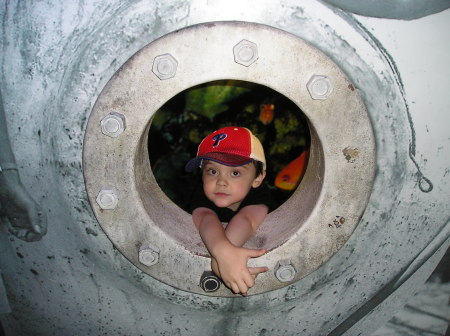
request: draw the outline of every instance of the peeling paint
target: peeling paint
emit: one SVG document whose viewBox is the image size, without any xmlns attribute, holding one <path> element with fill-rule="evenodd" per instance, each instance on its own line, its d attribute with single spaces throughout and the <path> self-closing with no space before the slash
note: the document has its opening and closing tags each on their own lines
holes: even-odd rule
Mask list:
<svg viewBox="0 0 450 336">
<path fill-rule="evenodd" d="M 358 157 L 359 156 L 359 152 L 358 148 L 345 147 L 342 151 L 344 155 L 346 160 L 350 163 L 354 163 Z"/>
</svg>

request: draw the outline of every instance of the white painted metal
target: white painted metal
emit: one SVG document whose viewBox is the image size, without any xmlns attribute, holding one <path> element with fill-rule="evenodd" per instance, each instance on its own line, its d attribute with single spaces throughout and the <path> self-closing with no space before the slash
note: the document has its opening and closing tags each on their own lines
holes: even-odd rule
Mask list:
<svg viewBox="0 0 450 336">
<path fill-rule="evenodd" d="M 449 216 L 448 131 L 450 102 L 448 94 L 450 71 L 448 66 L 450 11 L 407 22 L 354 16 L 313 1 L 228 1 L 193 0 L 189 1 L 153 1 L 21 2 L 4 4 L 1 10 L 2 21 L 1 88 L 11 141 L 23 182 L 46 211 L 49 222 L 48 234 L 39 242 L 25 243 L 7 234 L 3 225 L 1 237 L 0 266 L 12 313 L 0 316 L 7 335 L 99 335 L 103 334 L 242 335 L 317 335 L 366 334 L 385 322 L 425 280 L 449 245 Z M 350 239 L 327 263 L 306 277 L 284 288 L 246 298 L 218 298 L 189 293 L 164 284 L 140 271 L 113 248 L 91 211 L 81 169 L 83 139 L 88 116 L 103 87 L 124 62 L 145 45 L 166 34 L 194 24 L 224 20 L 255 22 L 284 30 L 307 41 L 332 59 L 354 83 L 366 106 L 373 125 L 377 148 L 377 173 L 366 211 Z M 429 57 L 417 57 L 425 52 Z"/>
<path fill-rule="evenodd" d="M 269 253 L 258 259 L 257 263 L 273 269 L 278 261 L 289 257 L 298 270 L 290 283 L 306 276 L 324 263 L 347 241 L 361 217 L 371 193 L 375 166 L 374 137 L 366 109 L 353 84 L 335 64 L 316 49 L 290 34 L 265 26 L 239 22 L 216 22 L 184 29 L 165 36 L 145 47 L 124 64 L 101 93 L 90 115 L 85 134 L 83 164 L 87 189 L 96 216 L 104 230 L 118 249 L 133 263 L 147 273 L 171 286 L 200 294 L 205 293 L 198 285 L 201 274 L 210 267 L 207 252 L 189 215 L 173 204 L 158 186 L 151 171 L 147 146 L 158 146 L 147 136 L 153 114 L 169 99 L 188 88 L 218 79 L 233 79 L 262 84 L 278 91 L 298 105 L 305 114 L 311 127 L 311 147 L 308 168 L 297 192 L 284 204 L 269 215 L 247 246 L 268 249 Z M 105 137 L 99 130 L 100 119 L 111 110 L 121 111 L 125 116 L 128 128 L 119 138 Z M 179 72 L 170 79 L 154 76 L 151 69 L 155 55 L 168 51 L 178 58 Z M 103 185 L 113 185 L 120 194 L 120 202 L 114 211 L 103 211 L 93 200 Z M 138 261 L 138 246 L 149 243 L 159 247 L 161 253 L 160 262 L 148 268 Z M 288 285 L 277 280 L 273 271 L 259 275 L 257 283 L 249 294 L 258 294 Z M 244 37 L 250 40 L 236 45 L 252 48 L 244 63 L 236 62 L 233 56 L 234 45 Z M 326 81 L 326 92 L 312 93 L 311 85 Z M 223 286 L 219 292 L 209 294 L 217 296 L 236 296 Z M 277 41 L 277 47 L 273 48 L 273 41 Z"/>
</svg>

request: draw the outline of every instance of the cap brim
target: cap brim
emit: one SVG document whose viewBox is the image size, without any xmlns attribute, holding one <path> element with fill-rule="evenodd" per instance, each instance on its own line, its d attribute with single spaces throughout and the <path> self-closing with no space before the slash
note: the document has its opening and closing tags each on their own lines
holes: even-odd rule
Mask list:
<svg viewBox="0 0 450 336">
<path fill-rule="evenodd" d="M 201 162 L 202 158 L 196 157 L 188 162 L 185 167 L 185 171 L 190 172 L 194 171 L 195 169 L 199 167 Z"/>
<path fill-rule="evenodd" d="M 218 153 L 212 152 L 207 154 L 200 157 L 197 157 L 191 160 L 186 164 L 185 169 L 187 172 L 191 172 L 200 166 L 202 160 L 204 159 L 213 161 L 227 166 L 236 167 L 244 165 L 249 163 L 254 160 L 246 157 L 230 154 L 222 153 Z"/>
</svg>

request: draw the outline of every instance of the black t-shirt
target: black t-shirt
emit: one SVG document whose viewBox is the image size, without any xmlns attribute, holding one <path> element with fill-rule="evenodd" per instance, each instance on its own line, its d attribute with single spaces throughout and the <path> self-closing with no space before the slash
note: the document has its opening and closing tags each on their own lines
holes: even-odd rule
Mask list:
<svg viewBox="0 0 450 336">
<path fill-rule="evenodd" d="M 211 201 L 206 197 L 204 193 L 202 184 L 199 184 L 195 190 L 189 206 L 191 212 L 197 208 L 202 207 L 208 208 L 212 210 L 217 214 L 220 221 L 223 222 L 230 222 L 231 220 L 238 211 L 244 207 L 250 205 L 257 205 L 259 204 L 266 205 L 270 211 L 274 210 L 274 203 L 269 190 L 268 187 L 263 184 L 257 188 L 251 188 L 249 192 L 240 205 L 236 212 L 226 207 L 218 207 Z"/>
</svg>

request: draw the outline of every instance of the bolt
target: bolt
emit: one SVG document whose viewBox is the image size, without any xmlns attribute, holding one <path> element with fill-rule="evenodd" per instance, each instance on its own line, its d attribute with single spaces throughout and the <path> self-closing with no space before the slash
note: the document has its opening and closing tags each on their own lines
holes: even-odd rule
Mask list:
<svg viewBox="0 0 450 336">
<path fill-rule="evenodd" d="M 284 260 L 279 260 L 275 268 L 276 269 L 275 274 L 276 278 L 281 282 L 288 282 L 294 279 L 296 272 L 296 271 L 291 262 L 291 260 L 288 259 Z"/>
<path fill-rule="evenodd" d="M 97 196 L 96 201 L 100 208 L 104 210 L 110 210 L 115 209 L 118 203 L 118 199 L 114 188 L 110 187 L 103 187 Z"/>
<path fill-rule="evenodd" d="M 113 138 L 117 137 L 122 133 L 123 133 L 126 127 L 125 123 L 125 119 L 124 115 L 121 114 L 116 112 L 110 112 L 109 114 L 104 117 L 101 121 L 101 129 L 102 133 Z"/>
<path fill-rule="evenodd" d="M 249 66 L 257 60 L 259 56 L 258 55 L 257 45 L 254 43 L 250 41 L 244 39 L 241 41 L 233 47 L 234 58 L 236 63 L 243 65 L 248 67 Z"/>
<path fill-rule="evenodd" d="M 310 79 L 307 84 L 307 88 L 309 92 L 312 99 L 319 100 L 324 100 L 328 98 L 333 90 L 333 88 L 332 84 L 328 78 L 327 76 L 315 75 L 313 75 Z"/>
<path fill-rule="evenodd" d="M 154 60 L 152 70 L 155 75 L 160 79 L 163 80 L 168 79 L 174 77 L 176 72 L 178 63 L 177 61 L 171 54 L 167 53 L 168 54 L 163 54 L 155 57 Z"/>
<path fill-rule="evenodd" d="M 160 253 L 159 249 L 155 247 L 150 244 L 145 244 L 140 247 L 139 252 L 138 258 L 141 263 L 147 266 L 151 266 L 157 264 L 159 260 L 159 253 Z"/>
<path fill-rule="evenodd" d="M 202 275 L 200 279 L 200 287 L 206 292 L 213 292 L 217 291 L 220 287 L 221 286 L 221 282 L 219 278 L 211 271 L 205 271 Z"/>
</svg>

